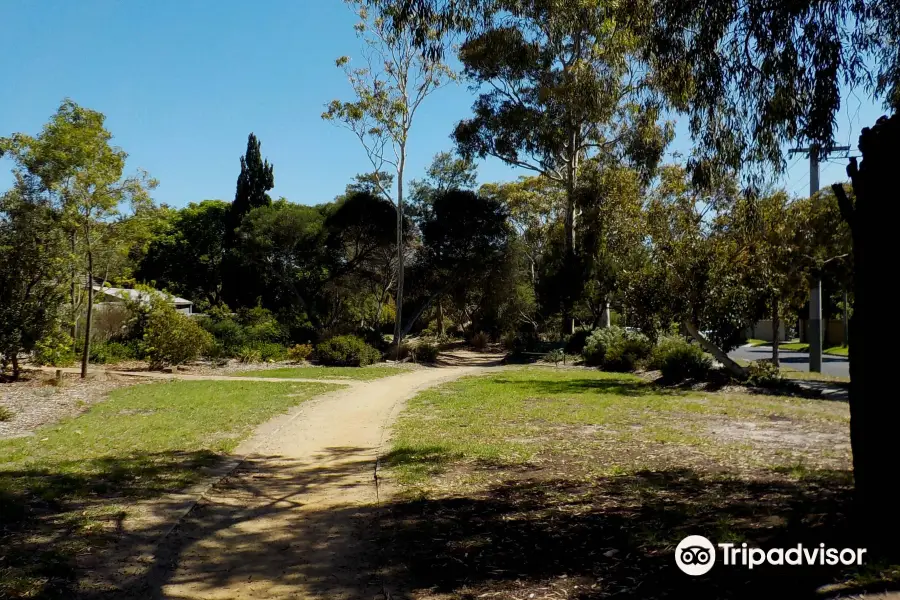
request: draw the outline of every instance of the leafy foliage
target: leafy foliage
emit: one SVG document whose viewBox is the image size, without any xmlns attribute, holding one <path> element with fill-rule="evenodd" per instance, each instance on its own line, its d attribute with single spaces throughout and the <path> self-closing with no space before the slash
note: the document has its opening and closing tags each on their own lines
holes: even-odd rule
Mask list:
<svg viewBox="0 0 900 600">
<path fill-rule="evenodd" d="M 0 196 L 0 364 L 12 363 L 15 377 L 18 369 L 17 355 L 22 352 L 31 352 L 42 339 L 58 331 L 60 310 L 63 298 L 63 285 L 67 278 L 64 239 L 58 223 L 58 216 L 46 200 L 40 196 L 30 181 L 20 178 L 15 189 Z"/>
<path fill-rule="evenodd" d="M 425 363 L 433 363 L 436 361 L 440 351 L 439 347 L 435 344 L 425 341 L 419 341 L 415 346 L 414 351 L 415 361 Z"/>
<path fill-rule="evenodd" d="M 587 342 L 588 337 L 592 334 L 592 330 L 583 329 L 579 329 L 566 340 L 565 351 L 568 354 L 581 354 L 583 351 Z"/>
<path fill-rule="evenodd" d="M 782 377 L 780 370 L 774 363 L 764 360 L 759 360 L 751 363 L 748 369 L 747 384 L 762 387 L 772 387 L 776 385 L 781 381 Z"/>
<path fill-rule="evenodd" d="M 162 294 L 150 294 L 146 301 L 145 320 L 143 331 L 143 352 L 149 360 L 152 367 L 161 367 L 169 365 L 178 365 L 195 359 L 214 343 L 213 337 L 191 318 L 177 311 Z"/>
<path fill-rule="evenodd" d="M 680 336 L 667 336 L 659 339 L 652 352 L 650 366 L 661 371 L 663 379 L 668 382 L 675 383 L 693 379 L 702 379 L 712 367 L 712 359 L 702 351 L 700 347 L 691 343 Z"/>
<path fill-rule="evenodd" d="M 287 357 L 291 362 L 295 362 L 297 363 L 305 361 L 311 356 L 313 349 L 310 344 L 297 344 L 288 349 L 287 353 Z"/>
<path fill-rule="evenodd" d="M 652 345 L 648 338 L 642 333 L 626 330 L 620 327 L 613 326 L 595 330 L 587 339 L 583 352 L 585 363 L 590 366 L 599 366 L 605 370 L 622 372 L 635 370 L 639 364 L 650 356 Z"/>
<path fill-rule="evenodd" d="M 76 361 L 73 338 L 58 326 L 53 328 L 42 338 L 36 343 L 32 356 L 32 362 L 37 365 L 42 365 L 60 367 L 69 367 Z"/>
<path fill-rule="evenodd" d="M 143 281 L 152 281 L 159 287 L 186 298 L 216 306 L 222 302 L 222 270 L 225 253 L 224 241 L 231 208 L 228 203 L 218 200 L 204 200 L 198 204 L 192 203 L 174 213 L 167 230 L 156 237 L 150 244 L 146 255 L 140 263 L 136 277 Z"/>
<path fill-rule="evenodd" d="M 353 366 L 357 367 L 370 365 L 381 360 L 381 353 L 367 344 L 361 338 L 350 335 L 344 335 L 335 337 L 320 343 L 316 347 L 316 358 L 322 364 L 328 366 Z"/>
</svg>

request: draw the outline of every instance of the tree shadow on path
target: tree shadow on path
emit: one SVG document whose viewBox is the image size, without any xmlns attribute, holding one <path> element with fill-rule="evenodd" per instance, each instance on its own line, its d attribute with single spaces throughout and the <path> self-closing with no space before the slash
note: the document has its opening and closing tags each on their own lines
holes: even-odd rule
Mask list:
<svg viewBox="0 0 900 600">
<path fill-rule="evenodd" d="M 797 546 L 859 547 L 846 517 L 850 500 L 847 473 L 828 473 L 798 481 L 785 478 L 758 480 L 714 478 L 688 470 L 649 472 L 579 482 L 529 473 L 470 496 L 415 500 L 395 499 L 382 505 L 308 504 L 297 510 L 310 490 L 367 474 L 372 466 L 367 461 L 341 462 L 311 470 L 270 457 L 260 460 L 230 483 L 230 493 L 203 505 L 191 515 L 157 558 L 149 582 L 109 597 L 184 598 L 374 598 L 383 585 L 397 598 L 434 597 L 468 599 L 497 597 L 534 598 L 823 598 L 816 589 L 845 579 L 851 572 L 840 566 L 727 567 L 719 562 L 707 576 L 690 577 L 677 570 L 673 547 L 688 534 L 704 535 L 715 542 L 732 541 L 768 548 Z M 879 583 L 869 589 L 891 589 L 889 584 Z M 195 552 L 204 545 L 215 551 Z"/>
</svg>

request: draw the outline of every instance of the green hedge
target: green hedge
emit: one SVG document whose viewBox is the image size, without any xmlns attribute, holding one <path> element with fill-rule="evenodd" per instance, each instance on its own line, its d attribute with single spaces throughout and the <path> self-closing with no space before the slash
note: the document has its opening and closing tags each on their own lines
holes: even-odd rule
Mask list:
<svg viewBox="0 0 900 600">
<path fill-rule="evenodd" d="M 381 354 L 378 350 L 367 344 L 361 338 L 350 335 L 341 335 L 319 343 L 316 347 L 316 357 L 319 363 L 329 366 L 365 366 L 381 360 Z"/>
</svg>

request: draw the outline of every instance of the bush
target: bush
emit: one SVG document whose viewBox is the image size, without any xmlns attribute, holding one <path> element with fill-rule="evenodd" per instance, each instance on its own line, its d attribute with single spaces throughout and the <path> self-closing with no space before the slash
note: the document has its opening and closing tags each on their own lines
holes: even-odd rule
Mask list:
<svg viewBox="0 0 900 600">
<path fill-rule="evenodd" d="M 287 350 L 287 358 L 292 362 L 300 363 L 307 360 L 314 350 L 310 344 L 297 344 Z"/>
<path fill-rule="evenodd" d="M 132 360 L 137 358 L 137 348 L 133 345 L 127 345 L 122 343 L 109 341 L 111 342 L 92 342 L 90 349 L 90 354 L 89 359 L 91 363 L 98 364 L 108 364 L 120 362 L 126 360 Z"/>
<path fill-rule="evenodd" d="M 780 382 L 782 378 L 780 370 L 775 364 L 768 360 L 759 360 L 750 363 L 748 367 L 748 375 L 746 383 L 752 386 L 767 387 L 771 387 L 775 386 Z"/>
<path fill-rule="evenodd" d="M 256 348 L 248 346 L 238 349 L 237 356 L 240 363 L 249 364 L 260 362 L 261 358 L 260 351 Z"/>
<path fill-rule="evenodd" d="M 583 353 L 586 365 L 602 367 L 604 370 L 622 372 L 635 370 L 651 353 L 652 345 L 646 336 L 638 332 L 627 331 L 619 327 L 612 327 L 595 330 L 588 338 Z"/>
<path fill-rule="evenodd" d="M 35 365 L 44 365 L 58 367 L 66 367 L 72 365 L 76 360 L 76 355 L 74 349 L 74 342 L 71 336 L 58 328 L 52 331 L 42 339 L 36 343 L 32 359 Z"/>
<path fill-rule="evenodd" d="M 144 352 L 154 368 L 170 365 L 178 365 L 195 359 L 214 343 L 214 338 L 193 319 L 175 310 L 163 296 L 157 294 L 151 297 L 143 338 Z"/>
<path fill-rule="evenodd" d="M 576 331 L 568 338 L 564 349 L 565 353 L 575 355 L 582 354 L 588 338 L 592 332 L 591 330 L 581 329 Z"/>
<path fill-rule="evenodd" d="M 563 349 L 557 348 L 550 351 L 546 356 L 545 360 L 548 362 L 553 362 L 556 366 L 560 362 L 565 362 L 566 354 Z"/>
<path fill-rule="evenodd" d="M 473 349 L 477 351 L 482 351 L 487 348 L 490 340 L 488 334 L 484 332 L 477 332 L 472 336 L 470 340 L 470 344 Z"/>
<path fill-rule="evenodd" d="M 221 352 L 226 355 L 234 355 L 246 344 L 247 337 L 242 326 L 236 321 L 230 318 L 225 318 L 221 320 L 215 320 L 215 318 L 204 318 L 199 322 L 209 333 L 215 337 L 217 344 L 221 349 Z"/>
<path fill-rule="evenodd" d="M 691 379 L 703 379 L 712 367 L 712 359 L 705 354 L 699 346 L 692 344 L 680 336 L 668 336 L 660 339 L 652 354 L 651 361 L 651 367 L 661 370 L 664 380 L 675 383 Z"/>
<path fill-rule="evenodd" d="M 414 358 L 414 353 L 412 345 L 407 342 L 401 342 L 398 354 L 397 344 L 392 344 L 387 348 L 386 355 L 390 360 L 401 361 L 407 358 Z"/>
<path fill-rule="evenodd" d="M 260 358 L 263 362 L 275 362 L 283 360 L 287 353 L 287 348 L 281 344 L 273 342 L 259 342 L 252 344 L 252 347 L 258 351 Z"/>
<path fill-rule="evenodd" d="M 202 327 L 215 337 L 220 354 L 227 356 L 237 356 L 244 347 L 252 346 L 260 348 L 263 360 L 267 360 L 265 355 L 273 356 L 272 360 L 279 360 L 286 351 L 283 347 L 278 352 L 272 344 L 280 346 L 287 338 L 285 330 L 269 310 L 259 307 L 248 309 L 241 309 L 236 315 L 229 312 L 226 306 L 212 308 L 206 317 L 198 320 Z"/>
<path fill-rule="evenodd" d="M 316 350 L 316 357 L 321 364 L 331 366 L 365 366 L 381 360 L 381 353 L 358 337 L 350 335 L 344 335 L 332 338 L 317 345 Z"/>
<path fill-rule="evenodd" d="M 437 345 L 427 342 L 419 342 L 414 349 L 414 354 L 416 362 L 420 362 L 431 363 L 435 362 L 440 351 Z"/>
</svg>

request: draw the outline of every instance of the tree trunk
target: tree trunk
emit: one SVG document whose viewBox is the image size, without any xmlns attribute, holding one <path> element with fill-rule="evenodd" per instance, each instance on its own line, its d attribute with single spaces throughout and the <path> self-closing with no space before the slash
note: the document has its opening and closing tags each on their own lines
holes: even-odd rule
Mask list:
<svg viewBox="0 0 900 600">
<path fill-rule="evenodd" d="M 773 344 L 772 347 L 772 362 L 776 367 L 780 366 L 779 357 L 779 347 L 780 343 L 779 334 L 780 325 L 779 306 L 778 298 L 773 300 L 772 315 Z"/>
<path fill-rule="evenodd" d="M 896 464 L 896 445 L 897 427 L 900 422 L 900 405 L 895 396 L 896 353 L 890 348 L 892 337 L 884 332 L 884 318 L 895 311 L 895 297 L 884 288 L 884 259 L 896 253 L 894 237 L 900 203 L 896 178 L 900 168 L 900 114 L 889 118 L 881 117 L 873 128 L 864 128 L 858 140 L 863 162 L 857 167 L 856 159 L 852 159 L 848 170 L 857 201 L 853 205 L 839 184 L 831 186 L 838 198 L 842 214 L 851 227 L 853 243 L 854 275 L 854 311 L 849 323 L 854 333 L 854 346 L 849 365 L 851 378 L 849 394 L 850 428 L 857 507 L 860 522 L 856 529 L 862 532 L 870 553 L 894 558 L 898 552 L 897 540 L 900 535 L 900 513 L 897 509 L 893 474 Z"/>
<path fill-rule="evenodd" d="M 76 291 L 77 280 L 78 276 L 74 261 L 76 249 L 76 231 L 73 230 L 70 237 L 70 244 L 73 263 L 71 275 L 70 299 L 71 303 L 70 308 L 72 321 L 71 326 L 71 336 L 73 341 L 75 340 L 77 333 Z"/>
<path fill-rule="evenodd" d="M 444 315 L 442 299 L 441 301 L 439 298 L 438 302 L 437 321 L 437 325 L 438 333 L 441 337 L 445 335 L 444 320 Z"/>
<path fill-rule="evenodd" d="M 14 351 L 11 358 L 12 370 L 12 377 L 13 381 L 18 381 L 20 374 L 20 368 L 16 351 Z"/>
<path fill-rule="evenodd" d="M 87 312 L 85 321 L 84 344 L 81 365 L 81 379 L 86 378 L 90 351 L 90 342 L 92 319 L 93 297 L 93 264 L 92 253 L 89 249 L 87 253 L 88 263 L 88 278 L 87 301 Z"/>
<path fill-rule="evenodd" d="M 728 357 L 726 353 L 704 337 L 699 331 L 695 324 L 685 320 L 684 326 L 687 331 L 699 344 L 703 349 L 710 354 L 726 368 L 731 373 L 740 378 L 746 377 L 747 373 L 747 369 L 738 364 Z"/>
<path fill-rule="evenodd" d="M 402 327 L 402 312 L 404 277 L 404 254 L 403 231 L 403 179 L 405 163 L 405 148 L 401 148 L 401 155 L 398 169 L 397 194 L 397 241 L 398 263 L 398 273 L 396 295 L 396 313 L 394 337 L 394 342 L 397 347 L 397 356 L 399 357 L 403 334 Z"/>
</svg>

